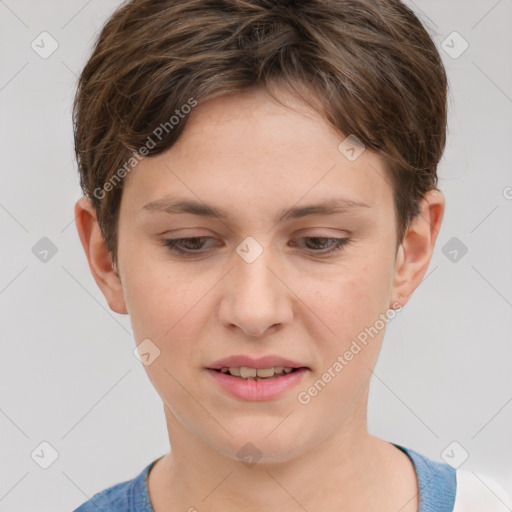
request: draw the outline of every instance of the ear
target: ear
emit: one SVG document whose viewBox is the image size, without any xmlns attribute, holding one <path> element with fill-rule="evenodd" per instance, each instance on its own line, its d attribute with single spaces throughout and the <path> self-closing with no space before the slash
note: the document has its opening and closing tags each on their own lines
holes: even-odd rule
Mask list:
<svg viewBox="0 0 512 512">
<path fill-rule="evenodd" d="M 115 312 L 121 314 L 127 314 L 127 310 L 124 295 L 120 278 L 114 271 L 112 261 L 111 253 L 108 249 L 105 240 L 101 234 L 97 220 L 95 211 L 90 198 L 83 197 L 77 201 L 75 208 L 75 220 L 78 233 L 88 261 L 91 272 L 96 282 L 106 299 L 111 309 Z"/>
<path fill-rule="evenodd" d="M 390 307 L 399 302 L 402 307 L 408 302 L 412 294 L 422 281 L 430 263 L 435 243 L 440 230 L 445 208 L 445 202 L 443 194 L 438 190 L 432 190 L 427 192 L 421 202 L 421 213 L 414 219 L 404 235 L 403 241 L 398 250 L 396 261 Z"/>
</svg>

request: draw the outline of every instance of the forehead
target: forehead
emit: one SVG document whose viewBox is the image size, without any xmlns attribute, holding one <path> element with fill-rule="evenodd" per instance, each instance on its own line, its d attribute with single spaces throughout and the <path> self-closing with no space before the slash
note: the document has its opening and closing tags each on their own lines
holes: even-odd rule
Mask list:
<svg viewBox="0 0 512 512">
<path fill-rule="evenodd" d="M 317 113 L 291 96 L 283 96 L 286 105 L 278 104 L 260 88 L 233 95 L 222 96 L 199 105 L 191 113 L 181 137 L 170 150 L 156 156 L 143 159 L 130 174 L 125 192 L 140 210 L 147 204 L 170 196 L 218 205 L 256 207 L 273 215 L 285 206 L 309 204 L 340 195 L 375 208 L 390 206 L 392 192 L 382 157 L 366 149 L 353 161 L 339 148 L 346 136 L 337 132 Z"/>
</svg>

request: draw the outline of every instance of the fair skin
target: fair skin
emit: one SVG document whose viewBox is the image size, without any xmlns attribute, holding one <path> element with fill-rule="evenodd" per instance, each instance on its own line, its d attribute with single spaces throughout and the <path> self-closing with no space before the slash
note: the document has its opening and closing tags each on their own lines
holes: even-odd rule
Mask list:
<svg viewBox="0 0 512 512">
<path fill-rule="evenodd" d="M 171 449 L 153 468 L 148 477 L 149 492 L 155 512 L 202 510 L 214 512 L 279 510 L 283 512 L 325 510 L 418 512 L 418 488 L 414 469 L 408 457 L 394 446 L 367 431 L 367 402 L 371 372 L 377 361 L 385 330 L 381 330 L 308 404 L 299 403 L 297 393 L 308 389 L 348 349 L 355 338 L 393 306 L 405 306 L 427 271 L 446 206 L 440 191 L 430 191 L 421 203 L 422 211 L 409 228 L 397 252 L 392 192 L 381 157 L 366 149 L 353 163 L 337 150 L 343 138 L 317 114 L 290 96 L 283 96 L 290 109 L 276 103 L 259 88 L 235 95 L 220 97 L 199 105 L 193 112 L 181 138 L 168 152 L 142 160 L 125 180 L 119 216 L 117 276 L 88 198 L 79 199 L 75 208 L 77 228 L 93 275 L 113 312 L 130 315 L 136 344 L 148 338 L 160 349 L 160 356 L 144 368 L 163 402 Z M 233 397 L 220 388 L 205 369 L 209 362 L 235 354 L 263 355 L 274 354 L 299 361 L 309 368 L 298 386 L 271 400 L 249 401 Z M 167 197 L 200 201 L 228 211 L 230 219 L 142 209 L 147 203 Z M 276 215 L 284 209 L 317 203 L 342 196 L 366 203 L 368 207 L 352 207 L 331 215 L 321 214 L 275 222 Z M 235 250 L 248 235 L 256 239 L 264 252 L 249 264 Z M 162 243 L 165 238 L 213 237 L 183 244 L 182 249 L 199 253 L 188 258 L 174 253 Z M 246 467 L 236 453 L 250 441 L 262 456 L 254 466 Z M 318 255 L 332 247 L 326 237 L 349 238 L 351 243 L 328 255 Z"/>
</svg>

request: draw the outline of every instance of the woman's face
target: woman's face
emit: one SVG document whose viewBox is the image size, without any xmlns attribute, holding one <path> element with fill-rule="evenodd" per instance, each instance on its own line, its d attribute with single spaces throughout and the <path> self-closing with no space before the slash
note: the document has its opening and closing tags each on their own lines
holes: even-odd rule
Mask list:
<svg viewBox="0 0 512 512">
<path fill-rule="evenodd" d="M 232 458 L 248 455 L 266 461 L 287 460 L 340 433 L 365 425 L 368 383 L 383 340 L 386 313 L 393 303 L 396 238 L 392 189 L 380 157 L 348 141 L 339 148 L 344 139 L 314 112 L 288 97 L 290 110 L 272 101 L 261 89 L 255 89 L 242 94 L 217 98 L 194 109 L 182 137 L 168 152 L 143 160 L 126 179 L 120 210 L 118 238 L 119 270 L 126 308 L 131 318 L 136 344 L 142 344 L 148 375 L 163 401 L 171 439 L 194 439 Z M 303 368 L 266 381 L 246 381 L 212 369 L 216 361 L 232 356 L 275 356 L 289 361 L 266 361 L 261 367 L 294 365 Z M 189 208 L 186 214 L 170 202 L 198 201 L 204 210 Z M 328 211 L 307 207 L 328 202 L 337 206 Z M 192 238 L 173 245 L 166 245 L 168 239 Z M 336 240 L 346 240 L 336 251 Z M 216 213 L 205 215 L 207 205 Z M 233 368 L 245 365 L 235 360 Z"/>
</svg>

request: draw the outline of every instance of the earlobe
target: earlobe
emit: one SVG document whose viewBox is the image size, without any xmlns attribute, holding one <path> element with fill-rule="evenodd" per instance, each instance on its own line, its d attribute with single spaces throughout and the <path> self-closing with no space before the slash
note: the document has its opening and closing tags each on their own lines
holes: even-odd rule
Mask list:
<svg viewBox="0 0 512 512">
<path fill-rule="evenodd" d="M 111 309 L 115 312 L 121 314 L 127 314 L 127 309 L 122 286 L 120 278 L 115 271 L 113 267 L 111 253 L 108 249 L 106 242 L 101 233 L 97 220 L 94 208 L 90 199 L 86 197 L 82 197 L 75 205 L 75 220 L 78 233 L 88 261 L 91 272 L 96 282 L 106 299 Z"/>
<path fill-rule="evenodd" d="M 393 303 L 400 303 L 403 307 L 408 302 L 414 291 L 421 283 L 425 275 L 431 260 L 436 240 L 440 230 L 444 214 L 445 202 L 443 194 L 438 190 L 432 190 L 426 193 L 420 204 L 421 212 L 412 222 L 406 232 L 402 243 L 397 254 L 390 308 Z"/>
</svg>

